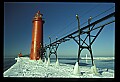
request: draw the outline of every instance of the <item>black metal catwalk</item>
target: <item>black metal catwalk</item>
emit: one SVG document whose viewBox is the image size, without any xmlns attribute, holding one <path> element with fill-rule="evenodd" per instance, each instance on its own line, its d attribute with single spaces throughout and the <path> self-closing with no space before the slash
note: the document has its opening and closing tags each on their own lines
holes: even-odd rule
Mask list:
<svg viewBox="0 0 120 82">
<path fill-rule="evenodd" d="M 57 39 L 56 37 L 56 41 L 51 43 L 51 39 L 49 36 L 50 42 L 50 44 L 49 45 L 45 45 L 44 50 L 45 53 L 48 47 L 49 49 L 49 56 L 50 58 L 51 54 L 55 54 L 56 58 L 57 61 L 57 52 L 59 44 L 64 43 L 62 42 L 70 41 L 68 40 L 73 39 L 78 45 L 78 57 L 77 61 L 79 64 L 80 55 L 83 49 L 87 49 L 90 53 L 92 62 L 92 65 L 94 65 L 93 60 L 93 55 L 91 46 L 97 37 L 105 26 L 114 22 L 116 21 L 114 20 L 110 21 L 103 24 L 99 26 L 94 27 L 96 26 L 95 25 L 99 24 L 99 23 L 111 18 L 111 17 L 115 17 L 115 12 L 114 12 L 110 14 L 90 24 L 90 23 L 92 19 L 92 18 L 91 16 L 88 20 L 88 25 L 82 28 L 80 28 L 80 22 L 79 17 L 77 14 L 76 17 L 78 21 L 78 30 L 72 33 L 71 33 L 68 35 L 60 39 Z M 98 30 L 98 32 L 95 32 L 97 33 L 93 35 L 93 34 L 90 33 L 95 30 Z M 82 37 L 80 37 L 84 35 L 85 36 L 84 40 Z M 88 38 L 88 43 L 87 41 Z"/>
</svg>

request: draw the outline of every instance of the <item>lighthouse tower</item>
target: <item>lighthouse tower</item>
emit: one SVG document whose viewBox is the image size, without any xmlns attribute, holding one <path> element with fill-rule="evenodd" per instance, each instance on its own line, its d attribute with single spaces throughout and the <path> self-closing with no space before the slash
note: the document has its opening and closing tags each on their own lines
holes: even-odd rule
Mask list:
<svg viewBox="0 0 120 82">
<path fill-rule="evenodd" d="M 42 50 L 43 44 L 43 28 L 44 20 L 42 20 L 42 13 L 41 15 L 39 10 L 35 15 L 32 22 L 33 23 L 32 34 L 32 41 L 31 45 L 30 58 L 32 60 L 36 60 L 41 59 L 41 58 L 43 54 L 41 50 Z"/>
</svg>

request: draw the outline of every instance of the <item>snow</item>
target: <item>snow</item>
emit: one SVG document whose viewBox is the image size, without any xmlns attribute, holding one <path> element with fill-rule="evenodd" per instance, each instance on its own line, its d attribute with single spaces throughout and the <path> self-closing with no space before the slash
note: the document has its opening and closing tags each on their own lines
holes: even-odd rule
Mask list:
<svg viewBox="0 0 120 82">
<path fill-rule="evenodd" d="M 114 78 L 114 70 L 109 69 L 105 68 L 107 69 L 102 69 L 96 68 L 95 64 L 94 62 L 94 66 L 90 67 L 84 66 L 79 66 L 77 61 L 74 67 L 74 65 L 60 63 L 58 60 L 58 58 L 56 62 L 50 62 L 50 58 L 48 58 L 48 62 L 46 59 L 44 63 L 42 60 L 30 60 L 29 57 L 19 57 L 17 58 L 14 59 L 18 61 L 17 62 L 2 74 L 4 75 L 2 76 L 7 77 L 26 77 L 30 78 L 28 77 L 37 78 Z"/>
</svg>

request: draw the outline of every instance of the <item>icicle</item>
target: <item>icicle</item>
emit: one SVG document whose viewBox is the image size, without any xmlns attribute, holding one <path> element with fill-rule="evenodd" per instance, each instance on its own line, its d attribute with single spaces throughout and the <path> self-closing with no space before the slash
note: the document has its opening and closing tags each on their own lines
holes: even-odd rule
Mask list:
<svg viewBox="0 0 120 82">
<path fill-rule="evenodd" d="M 46 57 L 44 62 L 46 65 L 47 62 Z"/>
<path fill-rule="evenodd" d="M 78 75 L 79 75 L 80 71 L 78 62 L 77 61 L 74 67 L 73 74 Z"/>
<path fill-rule="evenodd" d="M 94 64 L 91 68 L 92 72 L 96 75 L 99 75 L 98 71 L 94 62 L 93 60 L 93 64 Z"/>
<path fill-rule="evenodd" d="M 48 56 L 47 66 L 51 65 L 50 64 L 50 58 Z"/>
<path fill-rule="evenodd" d="M 59 66 L 59 62 L 57 58 L 56 65 L 54 66 Z"/>
</svg>

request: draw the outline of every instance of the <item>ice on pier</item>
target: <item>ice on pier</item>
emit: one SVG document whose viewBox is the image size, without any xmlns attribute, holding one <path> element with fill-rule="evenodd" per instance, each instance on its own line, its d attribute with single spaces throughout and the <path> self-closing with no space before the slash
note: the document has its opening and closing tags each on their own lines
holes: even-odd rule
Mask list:
<svg viewBox="0 0 120 82">
<path fill-rule="evenodd" d="M 98 71 L 94 62 L 93 60 L 93 67 L 92 65 L 91 70 L 94 74 L 99 75 Z"/>
<path fill-rule="evenodd" d="M 73 74 L 78 75 L 80 74 L 80 71 L 78 62 L 77 61 L 74 67 Z"/>
<path fill-rule="evenodd" d="M 50 64 L 50 58 L 48 56 L 47 66 L 51 65 Z"/>
<path fill-rule="evenodd" d="M 57 66 L 59 66 L 59 62 L 57 58 L 56 65 Z"/>
<path fill-rule="evenodd" d="M 33 78 L 114 78 L 114 70 L 110 69 L 101 69 L 97 68 L 94 64 L 94 67 L 84 66 L 79 66 L 77 61 L 75 64 L 76 65 L 64 64 L 59 62 L 57 58 L 57 61 L 55 62 L 50 62 L 50 58 L 49 57 L 47 62 L 48 63 L 46 63 L 41 60 L 30 60 L 30 58 L 28 57 L 19 57 L 14 59 L 18 60 L 17 61 L 16 63 L 3 73 L 3 76 L 6 77 L 22 77 L 26 78 L 24 77 L 30 78 L 28 77 Z M 95 74 L 95 72 L 98 73 L 100 74 Z M 94 74 L 93 71 L 91 69 L 95 70 L 94 71 Z M 48 64 L 49 66 L 46 65 Z"/>
</svg>

